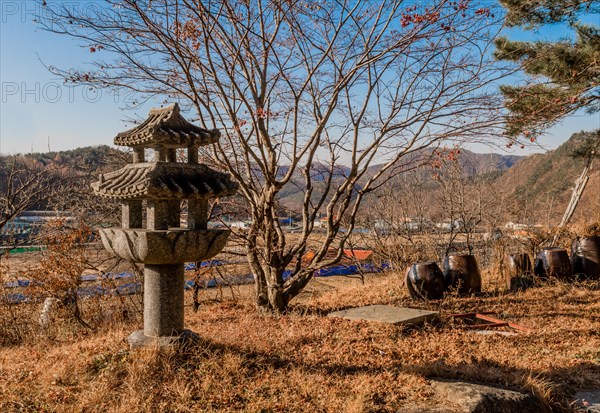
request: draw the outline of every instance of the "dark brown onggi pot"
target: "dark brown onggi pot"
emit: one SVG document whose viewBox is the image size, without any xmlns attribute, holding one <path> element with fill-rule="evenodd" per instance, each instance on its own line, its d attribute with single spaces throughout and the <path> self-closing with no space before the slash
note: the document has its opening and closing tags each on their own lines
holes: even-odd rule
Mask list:
<svg viewBox="0 0 600 413">
<path fill-rule="evenodd" d="M 535 275 L 542 278 L 553 277 L 563 280 L 571 280 L 573 276 L 570 260 L 566 249 L 555 247 L 546 247 L 539 252 L 535 262 L 534 271 Z"/>
<path fill-rule="evenodd" d="M 570 259 L 572 267 L 573 274 L 583 274 L 592 279 L 596 279 L 600 278 L 600 236 L 590 236 L 586 237 L 577 237 L 572 243 L 572 251 Z"/>
<path fill-rule="evenodd" d="M 455 288 L 459 294 L 469 294 L 481 292 L 481 283 L 482 285 L 481 274 L 475 256 L 470 254 L 454 254 L 445 257 L 442 268 L 446 289 Z"/>
<path fill-rule="evenodd" d="M 410 296 L 417 299 L 439 299 L 443 298 L 444 288 L 444 281 L 443 274 L 436 262 L 424 262 L 422 263 L 416 263 L 407 269 L 405 277 L 405 280 Z"/>
<path fill-rule="evenodd" d="M 507 253 L 505 256 L 505 272 L 506 286 L 508 290 L 513 291 L 525 290 L 527 288 L 533 285 L 533 267 L 529 255 L 526 253 Z"/>
</svg>

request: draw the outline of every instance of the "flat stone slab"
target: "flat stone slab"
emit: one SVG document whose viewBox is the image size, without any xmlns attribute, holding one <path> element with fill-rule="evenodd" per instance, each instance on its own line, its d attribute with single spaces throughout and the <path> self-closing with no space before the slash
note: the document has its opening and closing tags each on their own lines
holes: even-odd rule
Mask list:
<svg viewBox="0 0 600 413">
<path fill-rule="evenodd" d="M 328 314 L 328 317 L 337 317 L 352 320 L 371 321 L 387 323 L 397 325 L 418 325 L 428 321 L 434 320 L 438 316 L 438 312 L 425 310 L 401 307 L 397 307 L 385 305 L 372 305 L 370 306 L 360 307 L 337 311 Z"/>
<path fill-rule="evenodd" d="M 575 396 L 575 403 L 579 409 L 584 412 L 589 413 L 600 413 L 600 389 L 595 389 L 597 390 L 578 392 Z"/>
<path fill-rule="evenodd" d="M 432 380 L 431 384 L 438 395 L 446 400 L 453 405 L 455 411 L 463 413 L 543 413 L 548 411 L 539 399 L 534 395 L 499 386 L 450 380 Z"/>
</svg>

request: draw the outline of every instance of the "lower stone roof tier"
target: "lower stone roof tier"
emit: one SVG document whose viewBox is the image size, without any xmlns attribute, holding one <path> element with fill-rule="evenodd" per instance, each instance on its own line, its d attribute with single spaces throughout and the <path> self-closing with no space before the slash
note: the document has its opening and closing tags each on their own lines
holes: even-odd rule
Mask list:
<svg viewBox="0 0 600 413">
<path fill-rule="evenodd" d="M 100 175 L 100 180 L 91 185 L 96 194 L 107 198 L 126 199 L 163 199 L 170 200 L 179 199 L 214 198 L 233 195 L 237 192 L 238 185 L 228 174 L 216 171 L 203 164 L 193 164 L 162 162 L 128 164 L 119 170 Z"/>
</svg>

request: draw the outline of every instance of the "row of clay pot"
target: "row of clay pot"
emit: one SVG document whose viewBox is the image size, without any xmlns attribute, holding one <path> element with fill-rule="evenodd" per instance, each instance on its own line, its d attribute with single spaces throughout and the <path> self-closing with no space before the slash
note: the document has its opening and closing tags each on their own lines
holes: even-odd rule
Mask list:
<svg viewBox="0 0 600 413">
<path fill-rule="evenodd" d="M 481 274 L 474 255 L 466 254 L 453 254 L 445 257 L 441 270 L 436 262 L 430 262 L 416 263 L 407 269 L 405 276 L 405 282 L 411 297 L 421 299 L 442 299 L 445 292 L 453 290 L 462 295 L 481 292 Z"/>
<path fill-rule="evenodd" d="M 600 279 L 600 237 L 595 235 L 590 237 L 577 237 L 572 244 L 572 252 L 570 256 L 565 248 L 549 247 L 543 248 L 537 256 L 533 267 L 528 254 L 507 254 L 505 259 L 506 275 L 506 285 L 509 290 L 517 290 L 527 288 L 533 283 L 532 274 L 542 279 L 553 277 L 565 281 L 570 281 L 583 275 L 589 279 Z"/>
<path fill-rule="evenodd" d="M 574 274 L 584 274 L 593 279 L 600 279 L 600 236 L 589 236 L 587 237 L 577 237 L 572 243 L 570 262 L 572 266 L 572 270 Z"/>
<path fill-rule="evenodd" d="M 539 253 L 533 267 L 528 254 L 524 253 L 514 254 L 510 253 L 505 256 L 506 278 L 506 285 L 509 290 L 517 290 L 524 289 L 533 284 L 533 274 L 540 278 L 554 277 L 566 281 L 572 280 L 576 276 L 583 274 L 590 279 L 600 279 L 600 236 L 578 237 L 572 242 L 572 253 L 570 258 L 565 248 L 547 247 L 542 249 Z M 455 290 L 460 296 L 481 292 L 481 274 L 474 255 L 466 254 L 453 254 L 445 257 L 441 270 L 436 262 L 428 262 L 416 263 L 407 269 L 405 276 L 405 280 L 410 296 L 414 298 L 425 299 L 441 299 L 446 291 Z"/>
</svg>

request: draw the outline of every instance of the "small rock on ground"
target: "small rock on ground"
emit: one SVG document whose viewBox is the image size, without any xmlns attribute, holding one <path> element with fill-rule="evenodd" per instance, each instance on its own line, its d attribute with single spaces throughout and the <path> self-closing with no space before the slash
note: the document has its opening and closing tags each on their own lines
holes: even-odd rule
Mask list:
<svg viewBox="0 0 600 413">
<path fill-rule="evenodd" d="M 600 413 L 600 389 L 596 389 L 591 391 L 579 392 L 575 395 L 575 404 L 579 411 L 589 413 Z"/>
<path fill-rule="evenodd" d="M 548 411 L 545 405 L 534 395 L 502 387 L 457 381 L 433 380 L 432 385 L 437 393 L 446 400 L 453 406 L 453 410 L 463 413 L 542 413 Z"/>
</svg>

